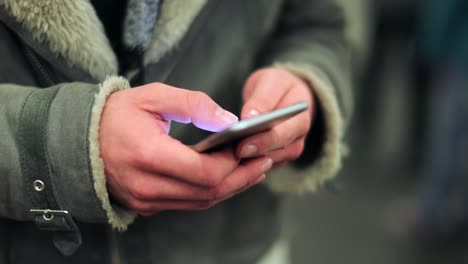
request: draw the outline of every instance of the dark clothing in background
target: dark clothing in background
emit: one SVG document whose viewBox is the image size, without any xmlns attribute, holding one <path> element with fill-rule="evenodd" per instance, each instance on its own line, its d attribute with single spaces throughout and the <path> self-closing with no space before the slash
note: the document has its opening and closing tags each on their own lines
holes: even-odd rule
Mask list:
<svg viewBox="0 0 468 264">
<path fill-rule="evenodd" d="M 468 67 L 468 17 L 467 13 L 468 7 L 468 1 L 460 0 L 447 0 L 443 1 L 437 0 L 427 0 L 422 5 L 419 36 L 417 38 L 417 55 L 420 60 L 434 66 L 445 62 L 447 63 L 460 65 L 460 67 Z"/>
<path fill-rule="evenodd" d="M 428 100 L 427 136 L 422 167 L 423 178 L 423 202 L 417 228 L 423 238 L 438 239 L 451 239 L 468 235 L 468 169 L 466 159 L 468 155 L 468 19 L 466 12 L 468 8 L 468 2 L 463 0 L 449 0 L 445 1 L 432 0 L 423 2 L 422 8 L 419 33 L 416 44 L 416 65 L 426 75 Z"/>
<path fill-rule="evenodd" d="M 94 7 L 96 11 L 97 15 L 101 21 L 104 27 L 106 35 L 108 38 L 110 43 L 116 54 L 122 54 L 123 50 L 122 34 L 123 32 L 123 20 L 125 16 L 125 12 L 128 0 L 91 0 L 91 2 Z"/>
</svg>

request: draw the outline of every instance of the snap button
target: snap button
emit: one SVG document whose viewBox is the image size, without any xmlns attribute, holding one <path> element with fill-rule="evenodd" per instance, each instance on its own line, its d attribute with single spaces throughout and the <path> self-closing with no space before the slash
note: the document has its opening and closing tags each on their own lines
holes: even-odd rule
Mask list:
<svg viewBox="0 0 468 264">
<path fill-rule="evenodd" d="M 51 221 L 54 217 L 54 215 L 53 214 L 48 211 L 50 210 L 45 210 L 44 214 L 42 215 L 43 219 L 47 221 Z"/>
<path fill-rule="evenodd" d="M 33 182 L 33 186 L 36 191 L 40 192 L 44 190 L 45 186 L 44 182 L 43 182 L 40 180 L 36 180 Z"/>
</svg>

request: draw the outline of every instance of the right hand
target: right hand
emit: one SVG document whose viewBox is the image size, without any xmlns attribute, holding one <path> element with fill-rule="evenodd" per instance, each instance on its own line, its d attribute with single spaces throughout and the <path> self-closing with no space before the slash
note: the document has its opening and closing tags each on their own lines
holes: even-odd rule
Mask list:
<svg viewBox="0 0 468 264">
<path fill-rule="evenodd" d="M 265 156 L 240 162 L 231 149 L 212 153 L 199 153 L 168 135 L 171 120 L 186 123 L 192 122 L 197 127 L 213 131 L 217 131 L 237 121 L 234 115 L 224 110 L 204 93 L 181 89 L 158 83 L 153 83 L 147 85 L 114 93 L 109 96 L 103 111 L 100 125 L 99 138 L 101 157 L 104 162 L 108 190 L 112 196 L 124 205 L 142 215 L 150 215 L 165 210 L 197 210 L 206 209 L 251 187 L 264 179 L 266 171 L 270 169 L 273 160 Z"/>
</svg>

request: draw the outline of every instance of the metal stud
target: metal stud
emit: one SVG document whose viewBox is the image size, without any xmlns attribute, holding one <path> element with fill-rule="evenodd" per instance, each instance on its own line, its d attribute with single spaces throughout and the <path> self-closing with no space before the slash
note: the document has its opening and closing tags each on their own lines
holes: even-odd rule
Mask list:
<svg viewBox="0 0 468 264">
<path fill-rule="evenodd" d="M 40 180 L 36 180 L 33 182 L 33 186 L 36 191 L 40 192 L 44 190 L 45 186 L 44 182 L 43 182 Z"/>
</svg>

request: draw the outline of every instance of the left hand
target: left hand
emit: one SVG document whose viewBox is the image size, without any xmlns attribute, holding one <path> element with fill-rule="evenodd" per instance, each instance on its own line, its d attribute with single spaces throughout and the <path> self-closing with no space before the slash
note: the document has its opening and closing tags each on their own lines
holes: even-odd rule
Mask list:
<svg viewBox="0 0 468 264">
<path fill-rule="evenodd" d="M 309 102 L 309 108 L 305 111 L 281 123 L 270 130 L 256 134 L 241 141 L 237 146 L 236 153 L 239 158 L 248 158 L 266 155 L 273 159 L 274 164 L 274 168 L 281 166 L 291 160 L 297 159 L 302 153 L 304 148 L 305 138 L 309 131 L 314 117 L 314 103 L 312 89 L 304 80 L 285 69 L 271 67 L 258 70 L 251 75 L 244 86 L 242 94 L 244 105 L 241 112 L 241 119 L 245 119 L 302 101 Z"/>
</svg>

